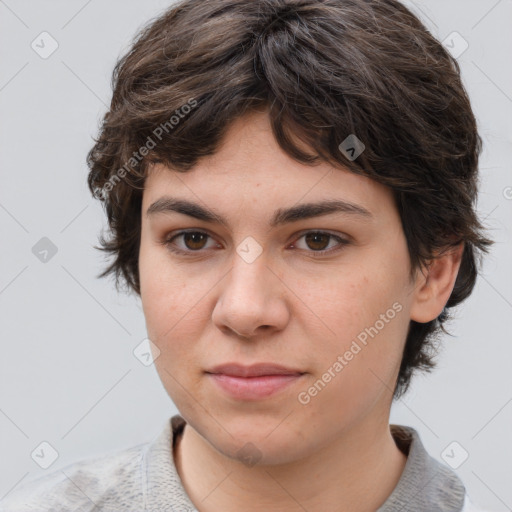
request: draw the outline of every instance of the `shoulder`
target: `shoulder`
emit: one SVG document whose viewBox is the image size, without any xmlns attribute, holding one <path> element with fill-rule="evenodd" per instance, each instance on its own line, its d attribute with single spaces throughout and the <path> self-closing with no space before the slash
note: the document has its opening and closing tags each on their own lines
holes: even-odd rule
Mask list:
<svg viewBox="0 0 512 512">
<path fill-rule="evenodd" d="M 115 504 L 120 511 L 119 505 L 125 500 L 130 507 L 143 509 L 144 498 L 143 494 L 142 465 L 144 454 L 149 443 L 143 443 L 125 450 L 97 457 L 92 457 L 78 461 L 53 472 L 21 485 L 9 493 L 0 502 L 0 512 L 16 512 L 68 510 L 79 510 L 83 512 L 98 510 L 113 512 L 109 505 Z"/>
<path fill-rule="evenodd" d="M 413 503 L 415 510 L 447 510 L 461 512 L 490 512 L 479 507 L 472 502 L 460 477 L 448 466 L 430 455 L 426 450 L 422 442 L 418 431 L 412 427 L 402 425 L 390 424 L 390 430 L 397 445 L 403 453 L 407 454 L 407 460 L 404 470 L 396 487 L 379 512 L 392 512 L 399 509 L 407 508 Z"/>
</svg>

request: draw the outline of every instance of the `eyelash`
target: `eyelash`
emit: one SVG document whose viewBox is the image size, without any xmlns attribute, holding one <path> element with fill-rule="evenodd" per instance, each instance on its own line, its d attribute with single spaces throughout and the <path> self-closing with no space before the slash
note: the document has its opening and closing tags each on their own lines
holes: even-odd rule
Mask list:
<svg viewBox="0 0 512 512">
<path fill-rule="evenodd" d="M 309 234 L 314 234 L 325 235 L 336 240 L 340 244 L 337 248 L 326 249 L 318 251 L 309 250 L 308 252 L 315 257 L 320 257 L 329 254 L 338 252 L 344 248 L 345 246 L 351 244 L 348 240 L 328 232 L 315 230 L 310 230 L 300 234 L 300 236 L 295 240 L 297 241 Z M 172 244 L 175 239 L 188 233 L 201 234 L 205 235 L 210 238 L 213 238 L 206 232 L 199 230 L 183 230 L 176 233 L 160 242 L 163 245 L 171 252 L 176 254 L 189 256 L 206 251 L 201 249 L 195 251 L 193 250 L 186 250 L 178 249 Z M 293 242 L 294 245 L 297 242 Z"/>
</svg>

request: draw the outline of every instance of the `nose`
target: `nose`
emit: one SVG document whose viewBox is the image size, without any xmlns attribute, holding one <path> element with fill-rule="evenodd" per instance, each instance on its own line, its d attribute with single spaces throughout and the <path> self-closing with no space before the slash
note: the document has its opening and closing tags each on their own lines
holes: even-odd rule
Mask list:
<svg viewBox="0 0 512 512">
<path fill-rule="evenodd" d="M 217 300 L 212 315 L 212 321 L 222 332 L 251 340 L 260 336 L 268 337 L 273 333 L 283 330 L 289 321 L 289 311 L 286 299 L 286 286 L 281 278 L 262 255 L 250 264 L 236 254 L 231 270 L 219 284 Z"/>
</svg>

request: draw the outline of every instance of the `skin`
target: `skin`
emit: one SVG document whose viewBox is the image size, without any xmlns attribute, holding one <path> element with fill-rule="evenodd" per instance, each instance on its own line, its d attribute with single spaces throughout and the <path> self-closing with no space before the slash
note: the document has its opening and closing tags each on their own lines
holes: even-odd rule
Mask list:
<svg viewBox="0 0 512 512">
<path fill-rule="evenodd" d="M 392 397 L 410 319 L 425 323 L 439 316 L 451 293 L 460 263 L 462 246 L 433 261 L 428 269 L 409 279 L 410 262 L 400 218 L 389 189 L 371 180 L 325 163 L 313 167 L 300 164 L 285 154 L 274 141 L 266 112 L 255 112 L 234 121 L 216 155 L 200 160 L 192 170 L 182 174 L 158 164 L 150 169 L 143 194 L 139 265 L 142 301 L 148 335 L 161 352 L 154 362 L 162 383 L 187 424 L 173 458 L 183 485 L 199 511 L 375 511 L 390 496 L 404 469 L 406 456 L 396 447 L 388 426 Z M 234 361 L 247 365 L 257 362 L 274 362 L 306 372 L 302 377 L 278 393 L 257 401 L 236 400 L 217 387 L 204 372 L 215 365 Z M 340 213 L 302 220 L 271 229 L 268 222 L 275 210 L 307 202 L 340 198 L 370 210 L 372 218 Z M 402 308 L 307 404 L 300 403 L 297 396 L 317 382 L 365 328 L 372 326 L 397 302 Z M 150 204 L 165 195 L 191 200 L 227 219 L 229 225 L 201 221 L 177 212 L 145 215 Z M 180 230 L 192 228 L 208 233 L 207 239 L 189 240 L 182 236 L 174 239 L 173 246 L 189 252 L 185 255 L 173 254 L 162 242 Z M 235 250 L 250 235 L 261 245 L 262 253 L 249 264 Z M 303 232 L 320 230 L 351 240 L 341 247 L 335 237 L 308 241 Z M 237 451 L 246 446 L 260 459 L 254 464 L 244 463 Z M 319 257 L 313 256 L 323 249 L 330 251 Z"/>
</svg>

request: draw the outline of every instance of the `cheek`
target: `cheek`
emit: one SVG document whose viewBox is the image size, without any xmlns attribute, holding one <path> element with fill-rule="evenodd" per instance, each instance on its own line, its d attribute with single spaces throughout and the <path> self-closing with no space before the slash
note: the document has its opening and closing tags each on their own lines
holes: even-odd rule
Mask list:
<svg viewBox="0 0 512 512">
<path fill-rule="evenodd" d="M 315 336 L 308 326 L 303 326 L 305 338 L 318 340 L 310 354 L 314 362 L 311 376 L 302 388 L 299 400 L 304 406 L 304 414 L 313 415 L 327 410 L 333 425 L 346 425 L 357 420 L 373 408 L 379 400 L 391 398 L 401 358 L 408 323 L 405 309 L 401 303 L 398 288 L 378 280 L 371 273 L 363 277 L 348 276 L 344 280 L 330 281 L 330 286 L 324 289 L 324 294 L 314 295 L 311 290 L 311 303 L 329 329 L 322 329 L 326 336 Z"/>
<path fill-rule="evenodd" d="M 194 303 L 191 291 L 190 284 L 179 267 L 171 266 L 165 257 L 165 251 L 147 246 L 142 243 L 139 257 L 139 270 L 141 290 L 141 300 L 149 338 L 156 344 L 161 351 L 167 350 L 166 341 L 179 336 L 180 329 L 186 324 L 189 329 L 196 325 L 190 319 L 194 312 Z"/>
<path fill-rule="evenodd" d="M 400 256 L 385 258 L 381 251 L 379 257 L 372 255 L 360 260 L 357 265 L 347 266 L 322 277 L 317 276 L 314 280 L 303 280 L 298 285 L 305 302 L 321 321 L 323 337 L 312 331 L 311 313 L 304 317 L 302 328 L 307 338 L 319 340 L 314 349 L 314 378 L 329 382 L 328 386 L 334 394 L 331 398 L 350 402 L 350 396 L 360 396 L 364 388 L 371 395 L 386 385 L 392 386 L 401 358 L 409 323 L 405 267 L 396 262 Z"/>
<path fill-rule="evenodd" d="M 182 265 L 171 262 L 162 249 L 141 247 L 139 267 L 141 286 L 141 298 L 148 336 L 161 352 L 155 362 L 155 366 L 167 390 L 174 396 L 179 396 L 181 388 L 179 382 L 193 387 L 193 381 L 200 376 L 199 362 L 207 353 L 208 347 L 204 345 L 205 331 L 211 323 L 211 294 L 215 292 L 215 286 L 222 277 L 217 272 L 185 263 Z"/>
<path fill-rule="evenodd" d="M 187 415 L 190 404 L 190 389 L 196 389 L 199 378 L 197 371 L 197 346 L 195 341 L 200 339 L 204 323 L 200 318 L 202 301 L 198 301 L 208 290 L 198 290 L 198 283 L 189 281 L 180 269 L 158 261 L 158 258 L 148 259 L 141 258 L 140 262 L 141 296 L 148 337 L 155 344 L 159 351 L 158 357 L 154 360 L 155 367 L 165 389 L 182 414 Z"/>
<path fill-rule="evenodd" d="M 158 327 L 159 331 L 164 328 L 169 329 L 185 311 L 192 307 L 191 298 L 190 279 L 183 267 L 171 263 L 170 258 L 164 247 L 154 246 L 148 235 L 142 237 L 139 259 L 139 269 L 141 293 L 141 300 L 146 318 L 153 327 Z"/>
<path fill-rule="evenodd" d="M 383 325 L 388 332 L 395 328 L 399 317 L 398 309 L 403 309 L 404 289 L 401 276 L 397 276 L 385 271 L 380 266 L 380 271 L 369 265 L 362 268 L 343 269 L 337 272 L 330 272 L 321 276 L 317 274 L 312 280 L 301 280 L 295 285 L 302 300 L 304 311 L 309 310 L 308 320 L 312 314 L 321 321 L 322 329 L 328 339 L 335 348 L 343 348 L 344 344 L 357 337 L 361 332 L 377 323 L 377 329 L 384 332 Z M 302 327 L 307 333 L 310 329 L 304 316 L 304 323 Z M 316 320 L 314 324 L 319 325 Z"/>
<path fill-rule="evenodd" d="M 155 268 L 155 276 L 145 281 L 144 287 L 141 291 L 141 298 L 149 337 L 161 350 L 171 348 L 177 351 L 182 344 L 174 342 L 180 340 L 187 341 L 194 336 L 196 332 L 202 324 L 199 318 L 201 309 L 201 303 L 198 299 L 204 294 L 196 285 L 185 282 L 176 275 L 175 279 L 156 274 Z"/>
</svg>

